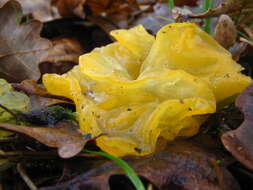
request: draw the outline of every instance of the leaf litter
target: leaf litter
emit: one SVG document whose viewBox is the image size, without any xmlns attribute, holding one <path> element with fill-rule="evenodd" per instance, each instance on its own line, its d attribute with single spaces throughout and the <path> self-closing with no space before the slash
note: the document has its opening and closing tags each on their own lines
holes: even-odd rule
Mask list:
<svg viewBox="0 0 253 190">
<path fill-rule="evenodd" d="M 20 4 L 14 1 L 8 1 L 0 10 L 0 23 L 2 24 L 0 36 L 0 41 L 1 45 L 0 50 L 0 77 L 5 79 L 10 82 L 21 82 L 22 80 L 29 79 L 38 80 L 40 77 L 40 73 L 38 65 L 41 56 L 44 51 L 50 48 L 50 41 L 46 39 L 40 38 L 40 32 L 42 28 L 42 23 L 36 21 L 32 21 L 29 23 L 18 23 L 17 19 L 19 19 L 19 14 L 22 14 Z M 11 31 L 13 35 L 9 35 Z"/>
<path fill-rule="evenodd" d="M 102 46 L 112 42 L 108 35 L 111 30 L 121 28 L 128 28 L 140 23 L 154 34 L 163 26 L 174 21 L 190 21 L 202 25 L 203 18 L 210 17 L 221 17 L 217 24 L 213 24 L 212 29 L 216 28 L 215 37 L 220 44 L 227 48 L 232 47 L 234 58 L 244 65 L 248 74 L 252 74 L 252 68 L 250 64 L 252 39 L 251 14 L 252 4 L 250 0 L 232 1 L 234 0 L 216 1 L 217 7 L 201 14 L 199 9 L 202 5 L 202 1 L 193 1 L 175 0 L 176 6 L 185 6 L 180 8 L 176 7 L 176 17 L 172 15 L 172 10 L 168 8 L 168 3 L 159 1 L 134 1 L 123 0 L 119 2 L 109 1 L 69 1 L 65 0 L 43 1 L 19 1 L 26 16 L 21 15 L 21 7 L 15 0 L 0 1 L 0 19 L 7 32 L 0 28 L 0 38 L 6 45 L 0 45 L 0 77 L 14 83 L 14 89 L 26 93 L 29 97 L 32 110 L 28 112 L 14 112 L 22 122 L 20 126 L 9 122 L 1 123 L 1 127 L 12 131 L 13 136 L 0 138 L 0 188 L 6 189 L 27 189 L 26 183 L 29 188 L 50 189 L 116 189 L 120 187 L 127 189 L 133 189 L 132 183 L 124 176 L 123 171 L 111 162 L 106 162 L 102 157 L 93 157 L 80 153 L 84 146 L 97 150 L 96 141 L 90 134 L 83 134 L 75 122 L 65 120 L 69 117 L 55 112 L 54 104 L 62 114 L 67 110 L 75 111 L 72 102 L 66 98 L 49 94 L 40 83 L 41 74 L 48 73 L 65 73 L 78 63 L 78 58 L 81 54 L 89 52 L 94 48 Z M 208 121 L 204 123 L 197 138 L 178 141 L 168 145 L 162 140 L 156 153 L 142 158 L 131 156 L 123 158 L 138 174 L 144 182 L 147 189 L 176 189 L 180 188 L 189 189 L 236 189 L 247 189 L 244 183 L 249 183 L 252 178 L 252 159 L 250 124 L 250 101 L 251 86 L 237 99 L 236 104 L 242 112 L 233 106 L 234 97 L 222 104 L 222 108 L 210 117 Z M 9 32 L 18 31 L 15 35 L 15 42 Z M 60 157 L 69 159 L 61 159 L 57 156 L 54 148 L 58 149 Z M 17 173 L 12 172 L 15 167 L 18 162 Z M 6 67 L 6 62 L 14 64 Z M 29 21 L 34 18 L 41 21 Z M 227 153 L 225 149 L 232 153 L 232 156 Z M 35 141 L 25 136 L 33 137 Z M 25 181 L 20 178 L 19 173 Z M 44 146 L 54 147 L 50 148 Z"/>
</svg>

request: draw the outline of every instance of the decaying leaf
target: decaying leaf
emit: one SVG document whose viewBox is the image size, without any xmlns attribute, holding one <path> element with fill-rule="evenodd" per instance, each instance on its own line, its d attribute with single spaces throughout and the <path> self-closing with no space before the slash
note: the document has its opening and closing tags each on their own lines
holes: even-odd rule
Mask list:
<svg viewBox="0 0 253 190">
<path fill-rule="evenodd" d="M 0 9 L 0 21 L 1 25 L 0 40 L 0 77 L 6 79 L 10 82 L 21 82 L 22 80 L 29 79 L 38 80 L 40 77 L 40 72 L 38 66 L 39 61 L 40 63 L 40 58 L 44 50 L 48 49 L 50 46 L 50 42 L 47 40 L 40 37 L 40 33 L 42 26 L 41 22 L 36 21 L 32 21 L 28 23 L 20 24 L 18 20 L 22 12 L 21 9 L 20 4 L 15 1 L 11 0 Z"/>
<path fill-rule="evenodd" d="M 176 6 L 182 6 L 186 5 L 191 6 L 196 6 L 197 4 L 197 0 L 174 0 Z"/>
<path fill-rule="evenodd" d="M 54 73 L 61 74 L 65 73 L 70 70 L 73 66 L 78 64 L 78 57 L 85 52 L 78 41 L 70 38 L 58 38 L 53 40 L 52 39 L 53 47 L 49 49 L 41 59 L 41 61 L 39 65 L 40 70 L 42 74 L 47 73 Z"/>
<path fill-rule="evenodd" d="M 0 173 L 8 169 L 14 165 L 14 164 L 10 162 L 6 159 L 0 159 Z"/>
<path fill-rule="evenodd" d="M 64 104 L 72 104 L 74 103 L 70 100 L 63 97 L 53 95 L 48 93 L 45 88 L 41 85 L 32 80 L 25 80 L 20 83 L 15 83 L 11 85 L 17 90 L 25 93 L 29 96 L 30 100 L 31 108 L 34 110 L 39 110 L 45 108 L 45 107 L 63 103 Z"/>
<path fill-rule="evenodd" d="M 1 177 L 1 172 L 2 172 L 8 169 L 14 165 L 15 164 L 11 162 L 7 159 L 2 159 L 1 157 L 0 162 L 0 175 Z M 1 150 L 0 148 L 0 153 L 5 153 Z"/>
<path fill-rule="evenodd" d="M 25 112 L 29 111 L 30 107 L 30 105 L 29 98 L 24 94 L 20 92 L 14 91 L 11 85 L 12 84 L 7 83 L 4 79 L 0 79 L 0 105 L 4 106 L 4 107 L 13 112 L 17 111 L 20 112 Z M 13 115 L 12 115 L 4 109 L 2 108 L 0 108 L 0 122 L 15 122 L 15 118 L 13 118 Z M 0 131 L 0 137 L 5 136 L 11 134 L 4 131 Z"/>
<path fill-rule="evenodd" d="M 87 0 L 86 3 L 87 4 L 94 15 L 99 15 L 103 13 L 112 14 L 119 13 L 123 14 L 130 13 L 134 10 L 138 10 L 139 8 L 139 6 L 136 0 L 120 0 L 116 1 L 112 0 Z"/>
<path fill-rule="evenodd" d="M 237 31 L 233 21 L 228 15 L 221 15 L 219 18 L 217 25 L 216 25 L 214 38 L 225 48 L 227 49 L 233 45 L 236 41 L 237 33 Z"/>
<path fill-rule="evenodd" d="M 167 147 L 165 151 L 158 152 L 152 155 L 140 158 L 136 157 L 128 158 L 124 158 L 128 163 L 139 175 L 147 180 L 156 188 L 160 190 L 171 189 L 178 189 L 191 190 L 195 189 L 204 190 L 240 190 L 239 186 L 230 173 L 226 170 L 220 157 L 217 152 L 212 152 L 188 140 L 186 141 L 177 141 Z M 72 189 L 79 190 L 83 189 L 98 190 L 109 190 L 111 186 L 117 189 L 122 189 L 126 187 L 126 181 L 124 184 L 124 178 L 119 178 L 119 176 L 123 176 L 123 172 L 114 163 L 109 162 L 80 175 L 71 180 L 61 184 L 57 184 L 56 186 L 42 188 L 39 190 L 65 190 Z M 218 159 L 223 164 L 219 165 L 217 161 Z"/>
<path fill-rule="evenodd" d="M 74 123 L 66 122 L 60 122 L 62 123 L 58 123 L 58 125 L 53 128 L 47 127 L 30 127 L 18 125 L 14 125 L 5 123 L 0 123 L 0 128 L 20 133 L 24 134 L 29 136 L 50 147 L 58 148 L 58 153 L 60 157 L 65 158 L 69 158 L 74 156 L 80 152 L 83 149 L 84 145 L 91 139 L 85 139 L 82 134 Z"/>
<path fill-rule="evenodd" d="M 151 8 L 153 8 L 152 12 L 144 12 L 137 17 L 131 25 L 132 27 L 139 24 L 143 25 L 145 28 L 146 29 L 150 31 L 154 34 L 156 34 L 161 27 L 168 24 L 173 23 L 173 19 L 171 17 L 171 11 L 172 10 L 168 9 L 168 3 L 157 3 Z"/>
<path fill-rule="evenodd" d="M 116 24 L 121 27 L 127 27 L 128 20 L 131 14 L 137 12 L 135 11 L 140 11 L 139 6 L 136 0 L 116 0 L 118 1 L 110 0 L 55 0 L 51 2 L 53 3 L 53 5 L 57 7 L 60 13 L 63 17 L 72 17 L 77 16 L 83 18 L 85 17 L 89 19 L 88 15 L 89 16 L 93 16 L 91 18 L 99 16 L 103 16 L 103 18 L 107 18 L 115 24 Z"/>
<path fill-rule="evenodd" d="M 64 97 L 58 96 L 51 94 L 48 93 L 43 85 L 41 85 L 37 84 L 34 80 L 25 80 L 20 83 L 16 83 L 12 84 L 12 85 L 15 89 L 23 92 L 29 95 L 35 95 L 51 99 L 61 100 L 65 102 L 66 103 L 72 104 L 72 102 L 71 100 Z"/>
<path fill-rule="evenodd" d="M 33 18 L 42 22 L 46 22 L 51 21 L 51 20 L 60 18 L 60 16 L 57 10 L 51 6 L 51 1 L 53 0 L 16 0 L 21 4 L 23 12 L 26 15 L 31 15 L 32 17 Z"/>
<path fill-rule="evenodd" d="M 190 17 L 197 18 L 203 18 L 215 16 L 218 16 L 222 14 L 227 14 L 239 12 L 243 9 L 246 8 L 251 8 L 253 7 L 253 3 L 252 0 L 225 0 L 221 2 L 218 7 L 213 9 L 209 9 L 209 10 L 203 13 L 199 14 L 195 14 L 189 15 Z"/>
<path fill-rule="evenodd" d="M 231 48 L 230 52 L 231 51 L 232 56 L 235 61 L 239 61 L 240 58 L 243 53 L 247 50 L 248 44 L 244 42 L 239 42 L 241 43 L 237 43 Z"/>
<path fill-rule="evenodd" d="M 238 97 L 236 101 L 236 105 L 241 111 L 244 115 L 244 122 L 235 130 L 229 131 L 223 134 L 221 139 L 226 149 L 234 155 L 243 165 L 252 170 L 253 170 L 253 116 L 253 84 L 252 84 Z"/>
<path fill-rule="evenodd" d="M 242 67 L 232 60 L 231 54 L 195 24 L 191 23 L 177 23 L 164 26 L 157 34 L 155 38 L 151 35 L 140 25 L 128 30 L 116 30 L 111 33 L 117 42 L 94 50 L 90 53 L 81 56 L 79 65 L 74 67 L 71 71 L 60 76 L 55 74 L 47 74 L 43 76 L 43 82 L 48 91 L 53 94 L 64 96 L 73 100 L 75 104 L 81 129 L 85 133 L 90 133 L 94 136 L 104 133 L 109 135 L 100 137 L 96 141 L 98 146 L 105 151 L 118 156 L 129 155 L 146 155 L 155 151 L 157 139 L 161 136 L 170 141 L 179 136 L 189 137 L 197 133 L 200 125 L 206 118 L 205 114 L 215 113 L 216 103 L 228 97 L 241 92 L 251 83 L 251 79 L 240 73 Z"/>
<path fill-rule="evenodd" d="M 52 0 L 51 3 L 58 8 L 60 14 L 64 17 L 68 17 L 79 16 L 79 17 L 84 18 L 85 15 L 83 7 L 86 1 L 87 0 Z"/>
</svg>

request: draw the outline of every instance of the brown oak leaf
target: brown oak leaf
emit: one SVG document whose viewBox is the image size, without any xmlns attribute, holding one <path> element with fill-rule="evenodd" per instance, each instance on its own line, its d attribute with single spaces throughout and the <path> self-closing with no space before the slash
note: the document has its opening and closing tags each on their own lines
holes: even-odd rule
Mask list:
<svg viewBox="0 0 253 190">
<path fill-rule="evenodd" d="M 65 73 L 70 70 L 74 66 L 78 64 L 79 56 L 83 54 L 85 51 L 82 47 L 79 41 L 76 40 L 72 38 L 67 38 L 63 37 L 61 38 L 57 38 L 52 40 L 53 46 L 50 50 L 45 53 L 39 65 L 40 70 L 42 74 L 47 73 L 54 73 L 61 74 Z"/>
<path fill-rule="evenodd" d="M 217 160 L 219 157 L 215 151 L 215 153 L 189 140 L 184 141 L 178 141 L 166 147 L 167 148 L 152 155 L 141 157 L 132 157 L 124 158 L 131 167 L 144 179 L 155 186 L 155 189 L 164 190 L 168 189 L 201 190 L 239 190 L 240 188 L 238 184 L 229 172 L 225 169 L 224 165 L 217 164 Z M 112 162 L 108 162 L 90 170 L 76 177 L 69 181 L 50 187 L 41 188 L 40 190 L 67 190 L 72 189 L 79 190 L 83 189 L 96 190 L 109 190 L 110 188 L 115 189 L 133 189 L 133 187 L 127 188 L 125 187 L 129 187 L 129 183 L 125 177 L 123 171 Z"/>
<path fill-rule="evenodd" d="M 253 84 L 252 84 L 237 98 L 236 102 L 236 105 L 244 115 L 244 120 L 243 122 L 237 129 L 229 131 L 224 133 L 221 138 L 222 142 L 227 150 L 245 166 L 250 169 L 253 170 Z"/>
<path fill-rule="evenodd" d="M 27 135 L 50 147 L 58 148 L 58 153 L 60 157 L 65 158 L 69 158 L 74 156 L 78 154 L 83 148 L 86 143 L 90 140 L 93 140 L 90 138 L 84 138 L 83 134 L 80 131 L 78 127 L 74 123 L 66 122 L 59 122 L 54 128 L 46 127 L 32 127 L 17 125 L 10 124 L 4 123 L 0 123 L 0 128 L 20 133 Z"/>
<path fill-rule="evenodd" d="M 207 17 L 218 16 L 222 14 L 228 14 L 232 13 L 239 12 L 243 9 L 246 8 L 251 8 L 253 7 L 253 3 L 252 0 L 225 0 L 221 2 L 218 7 L 211 9 L 210 9 L 203 13 L 197 14 L 193 14 L 189 15 L 190 17 L 195 18 L 205 18 Z"/>
<path fill-rule="evenodd" d="M 51 45 L 50 41 L 47 40 L 40 37 L 40 32 L 42 28 L 42 24 L 38 21 L 32 21 L 28 23 L 19 23 L 22 12 L 20 4 L 16 1 L 10 0 L 0 9 L 0 21 L 1 25 L 0 38 L 0 78 L 4 78 L 10 82 L 21 82 L 22 80 L 29 79 L 38 80 L 40 77 L 40 72 L 38 66 L 41 57 L 44 51 L 48 49 Z"/>
</svg>

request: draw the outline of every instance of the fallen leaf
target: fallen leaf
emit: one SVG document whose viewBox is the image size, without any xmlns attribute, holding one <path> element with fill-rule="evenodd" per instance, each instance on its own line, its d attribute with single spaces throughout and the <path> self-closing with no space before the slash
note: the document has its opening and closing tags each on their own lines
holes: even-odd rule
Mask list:
<svg viewBox="0 0 253 190">
<path fill-rule="evenodd" d="M 243 165 L 252 170 L 253 170 L 253 116 L 253 84 L 252 84 L 247 88 L 246 88 L 242 94 L 238 97 L 236 101 L 236 105 L 244 115 L 244 120 L 243 122 L 237 129 L 229 131 L 223 134 L 221 138 L 222 142 L 227 150 L 232 153 L 233 156 L 240 161 Z"/>
<path fill-rule="evenodd" d="M 15 1 L 9 0 L 0 10 L 0 21 L 1 25 L 0 40 L 0 77 L 6 79 L 10 82 L 21 82 L 22 80 L 29 79 L 38 80 L 40 77 L 40 72 L 38 67 L 43 51 L 50 47 L 50 42 L 47 40 L 40 37 L 40 33 L 42 26 L 41 22 L 36 21 L 32 21 L 28 23 L 24 24 L 19 24 L 17 21 L 18 17 L 21 13 L 21 7 L 19 3 Z"/>
<path fill-rule="evenodd" d="M 109 0 L 59 0 L 55 0 L 51 2 L 53 3 L 52 4 L 57 7 L 60 13 L 63 17 L 72 17 L 76 16 L 82 18 L 90 16 L 96 16 L 94 17 L 102 16 L 108 19 L 119 26 L 120 28 L 129 26 L 128 25 L 129 16 L 130 17 L 137 11 L 139 11 L 139 6 L 136 0 L 119 0 L 117 1 Z"/>
<path fill-rule="evenodd" d="M 239 42 L 241 43 L 236 43 L 231 49 L 231 51 L 230 49 L 233 59 L 233 60 L 238 61 L 239 61 L 239 60 L 241 56 L 246 50 L 248 46 L 248 44 L 244 42 Z"/>
<path fill-rule="evenodd" d="M 247 39 L 243 37 L 240 37 L 240 42 L 242 42 L 247 43 L 247 44 L 252 46 L 253 48 L 253 44 L 252 40 Z"/>
<path fill-rule="evenodd" d="M 17 111 L 20 112 L 25 112 L 29 111 L 30 107 L 30 104 L 28 96 L 20 92 L 14 91 L 11 85 L 12 84 L 7 83 L 4 79 L 0 79 L 0 122 L 15 122 L 16 117 L 14 119 L 15 113 L 12 113 Z M 0 130 L 0 137 L 7 136 L 11 134 Z"/>
<path fill-rule="evenodd" d="M 84 53 L 84 51 L 80 44 L 77 40 L 69 38 L 59 38 L 52 40 L 53 46 L 53 47 L 48 50 L 41 59 L 41 61 L 39 65 L 40 70 L 42 74 L 47 73 L 55 73 L 62 74 L 70 70 L 73 66 L 78 64 L 78 60 L 80 55 Z"/>
<path fill-rule="evenodd" d="M 0 123 L 0 128 L 20 133 L 27 135 L 50 147 L 58 148 L 58 153 L 60 157 L 65 158 L 69 158 L 74 156 L 80 152 L 82 150 L 84 146 L 90 139 L 86 139 L 82 136 L 84 135 L 79 131 L 78 126 L 71 122 L 62 122 L 57 124 L 58 125 L 54 127 L 56 128 L 42 127 L 30 127 L 18 125 L 14 125 L 5 123 Z"/>
<path fill-rule="evenodd" d="M 74 103 L 70 100 L 64 97 L 56 96 L 48 93 L 45 88 L 41 85 L 32 80 L 25 80 L 20 83 L 15 83 L 11 85 L 17 90 L 25 93 L 29 96 L 30 100 L 30 104 L 32 109 L 35 110 L 39 110 L 44 108 L 50 106 L 57 104 L 72 104 Z"/>
<path fill-rule="evenodd" d="M 182 6 L 186 5 L 191 6 L 196 6 L 197 4 L 197 0 L 173 0 L 175 1 L 175 5 L 178 6 Z"/>
<path fill-rule="evenodd" d="M 98 15 L 106 13 L 109 14 L 114 14 L 116 13 L 121 14 L 130 13 L 135 10 L 139 10 L 139 6 L 136 0 L 120 0 L 116 1 L 110 0 L 87 0 L 86 3 L 89 7 L 94 15 Z"/>
<path fill-rule="evenodd" d="M 72 102 L 71 100 L 61 96 L 58 96 L 48 93 L 43 85 L 41 85 L 37 84 L 34 80 L 25 80 L 20 83 L 16 83 L 12 84 L 12 85 L 15 89 L 23 92 L 29 95 L 35 95 L 51 99 L 61 100 L 65 102 L 66 103 L 72 104 Z"/>
<path fill-rule="evenodd" d="M 2 159 L 1 157 L 0 162 L 0 175 L 1 173 L 2 172 L 8 169 L 14 165 L 16 164 L 12 163 L 7 159 Z M 4 153 L 0 148 L 0 154 L 3 153 Z"/>
<path fill-rule="evenodd" d="M 165 150 L 156 153 L 152 155 L 139 158 L 137 157 L 132 157 L 124 158 L 127 162 L 138 174 L 140 176 L 147 180 L 149 183 L 153 184 L 155 188 L 163 190 L 168 189 L 181 189 L 190 190 L 194 189 L 209 190 L 216 190 L 220 189 L 227 190 L 239 190 L 240 187 L 230 173 L 225 169 L 224 165 L 217 165 L 216 163 L 218 159 L 222 163 L 224 162 L 219 159 L 218 152 L 214 153 L 201 146 L 196 144 L 189 140 L 185 141 L 178 141 L 168 146 Z M 69 181 L 50 187 L 41 188 L 40 190 L 63 190 L 72 189 L 79 190 L 83 189 L 98 190 L 107 190 L 113 187 L 120 189 L 126 186 L 127 181 L 123 182 L 124 178 L 118 178 L 119 176 L 123 176 L 123 171 L 117 167 L 114 163 L 109 162 L 92 169 L 76 177 Z"/>
<path fill-rule="evenodd" d="M 23 13 L 26 15 L 31 15 L 32 17 L 33 18 L 42 22 L 47 22 L 56 19 L 60 18 L 60 16 L 57 10 L 51 6 L 51 0 L 16 0 L 21 4 L 23 11 Z"/>
<path fill-rule="evenodd" d="M 0 3 L 0 8 L 1 8 L 10 0 L 1 0 Z"/>
<path fill-rule="evenodd" d="M 252 0 L 225 0 L 221 2 L 217 8 L 207 10 L 206 12 L 198 14 L 193 14 L 189 15 L 189 17 L 196 18 L 204 18 L 209 17 L 218 16 L 222 14 L 227 14 L 239 12 L 243 9 L 246 8 L 251 8 L 253 7 L 253 3 Z"/>
<path fill-rule="evenodd" d="M 227 49 L 233 45 L 236 41 L 237 34 L 237 30 L 233 21 L 228 15 L 224 15 L 224 14 L 219 17 L 217 25 L 216 25 L 214 38 L 225 48 Z"/>
<path fill-rule="evenodd" d="M 10 162 L 6 159 L 0 159 L 0 173 L 10 168 L 16 164 Z"/>
<path fill-rule="evenodd" d="M 241 26 L 246 33 L 249 37 L 252 41 L 253 39 L 253 27 L 251 27 L 253 26 L 249 27 L 245 25 L 243 25 Z"/>
<path fill-rule="evenodd" d="M 61 16 L 66 17 L 71 17 L 78 16 L 82 18 L 86 17 L 85 16 L 83 7 L 86 1 L 87 0 L 52 0 L 52 5 L 56 6 L 58 9 Z"/>
<path fill-rule="evenodd" d="M 104 31 L 108 34 L 113 30 L 120 28 L 110 20 L 101 16 L 96 16 L 88 15 L 87 18 L 89 21 L 97 25 L 98 26 Z"/>
<path fill-rule="evenodd" d="M 131 25 L 131 27 L 132 27 L 139 24 L 143 25 L 146 29 L 150 31 L 154 34 L 156 34 L 160 28 L 167 24 L 173 23 L 174 20 L 172 19 L 170 9 L 168 9 L 168 4 L 166 3 L 157 3 L 152 7 L 152 11 L 150 12 L 144 12 L 138 16 L 135 20 Z"/>
</svg>

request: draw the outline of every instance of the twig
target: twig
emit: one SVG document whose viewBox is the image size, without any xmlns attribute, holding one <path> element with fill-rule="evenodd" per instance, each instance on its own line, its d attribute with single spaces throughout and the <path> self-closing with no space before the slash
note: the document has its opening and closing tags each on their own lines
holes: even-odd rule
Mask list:
<svg viewBox="0 0 253 190">
<path fill-rule="evenodd" d="M 34 159 L 46 159 L 54 157 L 58 157 L 58 155 L 56 151 L 39 152 L 30 152 L 20 151 L 17 151 L 13 152 L 0 152 L 0 158 L 10 158 L 12 157 L 17 158 L 24 157 Z"/>
<path fill-rule="evenodd" d="M 253 41 L 253 33 L 251 29 L 245 25 L 240 26 L 242 27 L 244 31 L 248 34 L 248 35 Z"/>
<path fill-rule="evenodd" d="M 17 140 L 17 136 L 13 136 L 15 137 L 0 137 L 0 143 L 7 142 L 13 142 Z"/>
<path fill-rule="evenodd" d="M 248 40 L 248 39 L 241 37 L 240 36 L 240 41 L 243 42 L 247 43 L 252 46 L 253 46 L 253 42 Z"/>
<path fill-rule="evenodd" d="M 56 151 L 37 152 L 26 151 L 22 151 L 4 152 L 0 151 L 0 158 L 21 158 L 38 159 L 44 159 L 55 158 L 59 158 L 59 157 Z M 104 158 L 98 155 L 94 155 L 86 153 L 80 153 L 75 157 L 81 157 L 98 158 Z"/>
<path fill-rule="evenodd" d="M 0 104 L 0 108 L 2 108 L 3 109 L 14 117 L 17 122 L 18 120 L 16 114 L 12 111 L 6 107 L 4 105 Z"/>
<path fill-rule="evenodd" d="M 150 184 L 152 183 L 148 184 L 147 189 L 148 190 L 153 190 L 154 189 L 152 184 Z"/>
<path fill-rule="evenodd" d="M 38 190 L 38 189 L 35 185 L 31 180 L 22 166 L 22 164 L 20 163 L 18 164 L 17 165 L 17 170 L 20 175 L 24 181 L 30 189 L 31 190 Z"/>
<path fill-rule="evenodd" d="M 0 167 L 0 173 L 16 165 L 15 164 L 14 162 L 6 161 L 6 162 L 1 164 Z"/>
<path fill-rule="evenodd" d="M 224 178 L 221 166 L 218 164 L 216 160 L 211 160 L 211 162 L 215 170 L 216 175 L 219 183 L 219 186 L 221 190 L 225 190 Z"/>
</svg>

